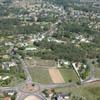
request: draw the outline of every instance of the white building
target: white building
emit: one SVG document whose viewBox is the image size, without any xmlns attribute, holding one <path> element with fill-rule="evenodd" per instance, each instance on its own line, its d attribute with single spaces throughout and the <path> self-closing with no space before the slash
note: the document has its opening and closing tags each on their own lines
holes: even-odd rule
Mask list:
<svg viewBox="0 0 100 100">
<path fill-rule="evenodd" d="M 5 76 L 7 77 L 3 77 L 2 80 L 6 80 L 10 78 L 9 76 Z"/>
<path fill-rule="evenodd" d="M 34 47 L 30 47 L 25 49 L 27 51 L 31 51 L 36 50 L 38 49 Z"/>
</svg>

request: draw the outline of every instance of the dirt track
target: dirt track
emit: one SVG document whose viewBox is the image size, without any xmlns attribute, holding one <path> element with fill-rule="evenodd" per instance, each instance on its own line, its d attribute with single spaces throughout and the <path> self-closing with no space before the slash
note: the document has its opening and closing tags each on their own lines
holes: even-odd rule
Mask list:
<svg viewBox="0 0 100 100">
<path fill-rule="evenodd" d="M 65 83 L 65 82 L 62 76 L 61 75 L 61 74 L 58 69 L 52 68 L 50 68 L 49 71 L 50 76 L 54 84 L 55 83 Z"/>
</svg>

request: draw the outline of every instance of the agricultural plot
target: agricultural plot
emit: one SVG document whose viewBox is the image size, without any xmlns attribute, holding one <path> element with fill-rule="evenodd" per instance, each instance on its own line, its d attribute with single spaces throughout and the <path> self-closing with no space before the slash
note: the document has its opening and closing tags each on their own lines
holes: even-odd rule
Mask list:
<svg viewBox="0 0 100 100">
<path fill-rule="evenodd" d="M 38 68 L 39 67 L 35 68 L 31 68 L 29 69 L 31 76 L 33 80 L 33 82 L 37 82 L 45 84 L 52 83 L 52 81 L 49 74 L 48 69 Z"/>
<path fill-rule="evenodd" d="M 64 83 L 64 80 L 60 72 L 56 67 L 57 67 L 57 63 L 55 61 L 51 60 L 45 60 L 38 58 L 35 58 L 31 59 L 25 61 L 27 62 L 29 66 L 29 70 L 31 74 L 32 78 L 34 82 L 45 83 L 45 84 L 48 83 Z"/>
<path fill-rule="evenodd" d="M 78 82 L 79 80 L 78 76 L 77 75 L 73 69 L 59 69 L 60 72 L 65 82 L 70 82 L 71 81 Z"/>
<path fill-rule="evenodd" d="M 54 68 L 50 68 L 49 71 L 49 73 L 54 84 L 55 83 L 65 83 L 65 82 L 59 70 Z"/>
</svg>

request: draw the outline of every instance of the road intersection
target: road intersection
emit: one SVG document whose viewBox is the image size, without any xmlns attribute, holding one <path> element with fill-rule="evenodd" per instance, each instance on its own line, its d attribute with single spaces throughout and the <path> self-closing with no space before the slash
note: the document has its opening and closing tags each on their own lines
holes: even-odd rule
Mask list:
<svg viewBox="0 0 100 100">
<path fill-rule="evenodd" d="M 18 55 L 17 56 L 18 58 L 21 62 L 22 63 L 24 72 L 26 76 L 26 80 L 22 83 L 19 84 L 14 87 L 0 87 L 0 92 L 9 91 L 16 91 L 17 93 L 17 95 L 16 100 L 23 100 L 27 97 L 32 95 L 37 97 L 41 99 L 39 100 L 46 100 L 46 99 L 42 93 L 42 91 L 46 90 L 47 89 L 55 88 L 64 87 L 77 87 L 78 85 L 77 84 L 72 82 L 73 83 L 56 83 L 58 84 L 54 83 L 46 85 L 40 83 L 34 82 L 33 81 L 28 69 L 29 67 L 27 63 Z M 82 85 L 93 82 L 100 81 L 100 79 L 95 79 L 91 80 L 88 80 L 80 84 Z"/>
</svg>

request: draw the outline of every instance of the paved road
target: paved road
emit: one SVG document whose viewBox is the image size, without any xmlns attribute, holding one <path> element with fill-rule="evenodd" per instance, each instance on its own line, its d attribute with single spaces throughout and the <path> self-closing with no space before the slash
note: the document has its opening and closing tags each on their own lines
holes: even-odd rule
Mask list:
<svg viewBox="0 0 100 100">
<path fill-rule="evenodd" d="M 20 60 L 23 66 L 23 69 L 27 78 L 26 81 L 28 83 L 32 84 L 33 83 L 32 80 L 31 76 L 28 69 L 29 68 L 25 61 L 21 58 L 20 57 L 19 55 L 18 57 Z"/>
<path fill-rule="evenodd" d="M 60 83 L 62 84 L 51 84 L 45 85 L 38 83 L 34 83 L 38 85 L 39 85 L 40 89 L 41 90 L 31 93 L 33 92 L 27 92 L 21 91 L 23 92 L 20 91 L 17 95 L 17 96 L 16 100 L 22 100 L 26 97 L 30 95 L 36 95 L 36 96 L 41 98 L 41 100 L 46 100 L 46 99 L 42 94 L 41 92 L 46 89 L 56 88 L 61 87 L 76 87 L 77 85 L 73 83 L 65 84 Z"/>
<path fill-rule="evenodd" d="M 52 84 L 44 85 L 40 83 L 32 82 L 32 79 L 30 74 L 28 70 L 28 67 L 24 60 L 19 57 L 21 56 L 18 56 L 18 57 L 22 63 L 23 64 L 23 68 L 27 77 L 26 81 L 25 82 L 18 85 L 14 87 L 0 87 L 0 92 L 2 92 L 10 90 L 14 90 L 18 92 L 16 100 L 23 100 L 26 96 L 33 95 L 37 95 L 37 96 L 42 98 L 42 100 L 45 100 L 45 97 L 41 94 L 41 90 L 42 91 L 46 89 L 56 88 L 61 87 L 75 87 L 79 86 L 75 83 L 60 84 Z M 34 93 L 30 92 L 26 92 L 20 90 L 24 88 L 22 87 L 26 85 L 27 84 L 31 84 L 29 83 L 33 84 L 31 83 L 38 85 L 40 89 Z M 91 82 L 100 80 L 100 79 L 96 79 L 94 80 L 90 80 L 92 81 L 87 80 L 89 81 L 83 83 L 82 85 L 86 84 L 87 83 L 91 83 Z"/>
<path fill-rule="evenodd" d="M 64 83 L 60 83 L 58 84 L 51 84 L 45 85 L 41 84 L 39 85 L 40 87 L 40 91 L 42 91 L 46 89 L 56 88 L 69 87 L 74 87 L 78 86 L 74 83 L 66 83 L 68 84 Z"/>
</svg>

